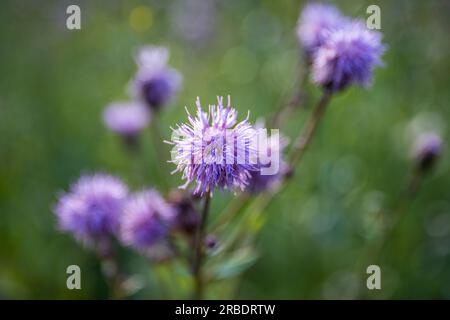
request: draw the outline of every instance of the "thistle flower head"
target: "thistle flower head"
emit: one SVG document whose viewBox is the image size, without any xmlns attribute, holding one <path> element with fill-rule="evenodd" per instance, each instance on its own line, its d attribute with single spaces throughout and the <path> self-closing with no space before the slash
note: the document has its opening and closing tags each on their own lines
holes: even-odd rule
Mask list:
<svg viewBox="0 0 450 320">
<path fill-rule="evenodd" d="M 73 234 L 79 240 L 89 245 L 107 238 L 115 234 L 118 228 L 122 206 L 128 191 L 126 185 L 119 179 L 109 175 L 101 174 L 97 174 L 89 176 L 83 176 L 71 187 L 70 192 L 61 195 L 57 204 L 54 209 L 60 229 Z"/>
<path fill-rule="evenodd" d="M 117 102 L 106 107 L 103 114 L 103 121 L 107 128 L 125 137 L 131 137 L 135 136 L 148 125 L 150 118 L 150 112 L 145 106 L 138 102 Z"/>
<path fill-rule="evenodd" d="M 419 135 L 415 143 L 414 150 L 414 154 L 416 161 L 418 169 L 424 171 L 430 169 L 434 164 L 436 160 L 442 152 L 442 140 L 440 136 L 433 132 L 426 132 Z"/>
<path fill-rule="evenodd" d="M 257 152 L 254 145 L 255 133 L 247 118 L 241 122 L 237 123 L 237 111 L 231 107 L 229 96 L 227 108 L 223 106 L 223 97 L 218 97 L 218 105 L 209 105 L 209 112 L 204 112 L 200 104 L 199 98 L 197 98 L 197 113 L 195 117 L 188 113 L 188 123 L 179 125 L 174 130 L 171 143 L 176 147 L 172 155 L 172 162 L 176 164 L 177 168 L 174 172 L 179 171 L 183 173 L 182 178 L 187 180 L 183 188 L 193 181 L 197 184 L 193 193 L 202 195 L 213 191 L 215 186 L 222 190 L 226 188 L 233 191 L 239 188 L 243 190 L 247 184 L 251 171 L 256 169 Z"/>
<path fill-rule="evenodd" d="M 300 16 L 297 26 L 297 35 L 300 43 L 304 49 L 308 57 L 310 58 L 317 48 L 323 44 L 331 31 L 339 29 L 347 20 L 339 11 L 335 6 L 317 3 L 311 3 L 304 8 Z"/>
<path fill-rule="evenodd" d="M 148 46 L 141 49 L 138 53 L 136 60 L 139 68 L 131 87 L 132 94 L 143 100 L 152 110 L 158 110 L 169 102 L 180 88 L 182 79 L 180 74 L 174 69 L 167 67 L 167 61 L 169 56 L 167 48 Z"/>
<path fill-rule="evenodd" d="M 174 209 L 168 204 L 164 200 L 157 191 L 151 190 L 147 190 L 138 193 L 130 197 L 123 209 L 124 213 L 121 220 L 121 240 L 126 245 L 134 248 L 144 253 L 166 236 L 169 231 L 175 215 Z"/>
<path fill-rule="evenodd" d="M 375 65 L 382 65 L 380 56 L 384 52 L 385 48 L 381 41 L 382 35 L 378 32 L 369 30 L 362 21 L 353 21 L 347 23 L 341 28 L 330 33 L 323 44 L 316 51 L 313 58 L 312 75 L 313 81 L 332 91 L 337 91 L 342 90 L 354 83 L 359 85 L 366 86 L 370 84 L 372 77 L 372 71 Z"/>
</svg>

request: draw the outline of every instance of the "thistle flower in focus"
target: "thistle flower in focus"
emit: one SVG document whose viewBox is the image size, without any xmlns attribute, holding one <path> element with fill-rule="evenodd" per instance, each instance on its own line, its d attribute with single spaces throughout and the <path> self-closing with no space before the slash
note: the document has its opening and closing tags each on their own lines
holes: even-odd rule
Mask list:
<svg viewBox="0 0 450 320">
<path fill-rule="evenodd" d="M 57 204 L 54 209 L 58 222 L 59 228 L 64 231 L 71 233 L 79 240 L 88 245 L 101 244 L 118 231 L 119 221 L 123 204 L 128 194 L 128 190 L 125 184 L 119 178 L 104 174 L 94 174 L 96 175 L 83 176 L 70 188 L 70 192 L 61 195 Z"/>
<path fill-rule="evenodd" d="M 182 77 L 176 70 L 167 66 L 167 62 L 169 55 L 167 48 L 148 46 L 140 50 L 136 58 L 136 62 L 139 68 L 131 86 L 132 95 L 146 103 L 150 109 L 157 111 L 171 100 L 180 88 Z"/>
<path fill-rule="evenodd" d="M 175 147 L 172 153 L 172 162 L 178 166 L 174 172 L 183 172 L 182 178 L 186 180 L 186 184 L 180 187 L 184 188 L 192 182 L 197 183 L 193 193 L 202 195 L 211 192 L 216 187 L 222 190 L 226 188 L 232 192 L 238 188 L 245 190 L 251 171 L 256 170 L 257 151 L 255 145 L 255 131 L 248 121 L 248 117 L 241 122 L 237 123 L 237 111 L 231 107 L 229 96 L 227 108 L 223 106 L 223 97 L 218 97 L 218 105 L 209 105 L 209 112 L 203 111 L 198 97 L 196 102 L 197 108 L 197 117 L 191 116 L 187 110 L 189 123 L 179 125 L 174 129 L 171 142 Z"/>
<path fill-rule="evenodd" d="M 311 59 L 314 53 L 325 41 L 325 40 L 329 35 L 331 31 L 339 29 L 348 19 L 341 15 L 340 11 L 335 6 L 317 3 L 313 3 L 307 5 L 303 10 L 297 24 L 297 34 L 299 41 L 305 52 L 308 59 Z"/>
<path fill-rule="evenodd" d="M 103 120 L 106 127 L 123 137 L 127 141 L 133 141 L 140 132 L 149 124 L 151 117 L 149 110 L 142 104 L 138 102 L 115 102 L 106 107 L 103 114 Z"/>
<path fill-rule="evenodd" d="M 361 21 L 353 21 L 347 23 L 339 29 L 330 33 L 323 44 L 314 53 L 312 69 L 312 77 L 314 82 L 333 92 L 342 90 L 352 84 L 358 84 L 364 86 L 368 86 L 371 81 L 373 68 L 377 65 L 382 65 L 380 56 L 384 52 L 385 48 L 381 41 L 381 33 L 367 29 L 366 25 Z"/>
<path fill-rule="evenodd" d="M 131 196 L 124 206 L 120 232 L 122 242 L 126 245 L 132 247 L 145 254 L 151 254 L 152 248 L 160 242 L 169 232 L 176 214 L 175 210 L 165 201 L 157 191 L 153 190 L 146 190 Z"/>
<path fill-rule="evenodd" d="M 288 143 L 288 139 L 281 134 L 275 135 L 272 134 L 264 145 L 258 145 L 258 151 L 259 155 L 258 160 L 258 166 L 259 170 L 252 171 L 248 186 L 246 190 L 252 193 L 257 193 L 265 191 L 274 191 L 281 183 L 283 179 L 288 172 L 288 165 L 283 157 L 283 151 Z M 261 122 L 255 125 L 256 130 L 260 133 L 257 134 L 266 134 L 265 130 L 262 132 L 258 131 L 263 129 L 265 123 Z M 263 168 L 266 168 L 268 172 L 270 167 L 277 171 L 275 172 L 265 173 Z M 269 161 L 262 162 L 261 159 L 266 159 Z M 258 142 L 261 142 L 260 138 Z"/>
<path fill-rule="evenodd" d="M 431 132 L 426 132 L 419 135 L 415 143 L 414 152 L 415 159 L 417 168 L 422 171 L 426 171 L 432 168 L 438 158 L 442 152 L 442 140 L 440 136 L 435 133 Z"/>
</svg>

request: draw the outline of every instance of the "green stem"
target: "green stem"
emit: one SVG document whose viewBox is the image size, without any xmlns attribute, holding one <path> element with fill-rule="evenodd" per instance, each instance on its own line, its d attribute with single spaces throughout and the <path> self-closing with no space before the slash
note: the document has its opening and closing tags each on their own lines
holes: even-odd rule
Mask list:
<svg viewBox="0 0 450 320">
<path fill-rule="evenodd" d="M 168 187 L 168 183 L 167 178 L 164 174 L 164 172 L 167 172 L 166 167 L 166 163 L 168 159 L 164 157 L 164 154 L 167 154 L 166 151 L 167 146 L 163 142 L 164 140 L 157 122 L 158 119 L 154 119 L 156 120 L 151 125 L 152 136 L 154 144 L 153 146 L 154 152 L 156 156 L 156 160 L 161 167 L 156 169 L 156 173 L 158 180 L 166 190 Z"/>
<path fill-rule="evenodd" d="M 211 228 L 211 233 L 216 233 L 220 231 L 224 226 L 234 219 L 234 218 L 248 202 L 250 198 L 250 193 L 244 192 L 236 197 L 227 207 L 220 215 L 214 223 L 214 224 Z"/>
<path fill-rule="evenodd" d="M 356 268 L 357 272 L 362 272 L 365 277 L 365 268 L 370 265 L 376 264 L 380 264 L 383 252 L 387 245 L 393 241 L 395 233 L 403 218 L 406 216 L 405 213 L 415 197 L 420 187 L 424 173 L 415 170 L 407 186 L 399 196 L 396 203 L 392 209 L 387 212 L 380 210 L 376 215 L 376 220 L 381 220 L 384 225 L 383 228 L 385 230 L 380 240 L 373 245 L 369 244 L 369 247 L 356 264 Z M 386 215 L 389 215 L 393 221 L 390 225 L 387 225 L 384 219 Z"/>
<path fill-rule="evenodd" d="M 204 286 L 204 278 L 202 273 L 203 255 L 203 248 L 205 233 L 205 229 L 207 221 L 209 211 L 211 194 L 208 192 L 205 197 L 203 210 L 202 211 L 201 220 L 199 225 L 197 229 L 195 240 L 195 253 L 192 265 L 192 271 L 195 283 L 195 291 L 194 298 L 199 300 L 203 298 Z"/>
<path fill-rule="evenodd" d="M 309 75 L 309 67 L 306 72 L 301 73 L 299 72 L 294 82 L 294 84 L 291 90 L 293 91 L 288 99 L 285 98 L 283 103 L 279 103 L 279 106 L 270 123 L 272 128 L 278 128 L 284 124 L 293 108 L 303 105 L 305 101 L 305 96 L 304 87 Z"/>
<path fill-rule="evenodd" d="M 297 77 L 296 81 L 294 86 L 296 89 L 290 98 L 288 103 L 281 103 L 271 122 L 271 127 L 281 126 L 284 122 L 288 113 L 289 109 L 299 105 L 304 99 L 304 95 L 303 88 L 309 74 L 308 72 L 304 72 L 302 77 Z M 248 193 L 244 193 L 233 200 L 231 204 L 227 208 L 225 212 L 220 215 L 219 222 L 214 226 L 214 229 L 219 229 L 221 222 L 231 221 L 227 219 L 232 219 L 239 213 L 242 208 L 244 208 L 251 199 Z"/>
<path fill-rule="evenodd" d="M 379 260 L 383 250 L 387 244 L 391 242 L 397 228 L 401 223 L 402 220 L 405 216 L 405 212 L 408 210 L 409 206 L 413 201 L 417 193 L 419 188 L 422 181 L 422 172 L 415 171 L 407 186 L 394 208 L 391 216 L 394 222 L 389 226 L 385 226 L 386 231 L 383 236 L 380 243 L 377 245 L 378 249 L 375 251 L 377 259 Z"/>
<path fill-rule="evenodd" d="M 296 166 L 303 156 L 314 134 L 330 100 L 332 96 L 332 92 L 328 90 L 325 90 L 321 98 L 315 108 L 304 129 L 302 133 L 298 136 L 293 145 L 293 149 L 289 163 L 292 169 Z"/>
<path fill-rule="evenodd" d="M 108 283 L 110 291 L 111 298 L 115 300 L 119 300 L 126 297 L 123 287 L 123 278 L 119 270 L 116 254 L 112 247 L 112 245 L 108 239 L 107 243 L 103 243 L 104 247 L 99 249 L 97 253 L 101 264 L 101 270 L 104 276 Z"/>
<path fill-rule="evenodd" d="M 291 171 L 296 167 L 302 158 L 308 146 L 309 145 L 327 106 L 332 96 L 332 92 L 327 90 L 323 94 L 321 98 L 317 104 L 304 129 L 294 142 L 289 163 Z M 247 211 L 252 215 L 261 213 L 270 203 L 275 195 L 275 193 L 262 193 L 257 197 L 249 207 Z M 287 187 L 290 175 L 286 175 L 283 179 L 283 181 L 278 191 L 279 194 Z"/>
</svg>

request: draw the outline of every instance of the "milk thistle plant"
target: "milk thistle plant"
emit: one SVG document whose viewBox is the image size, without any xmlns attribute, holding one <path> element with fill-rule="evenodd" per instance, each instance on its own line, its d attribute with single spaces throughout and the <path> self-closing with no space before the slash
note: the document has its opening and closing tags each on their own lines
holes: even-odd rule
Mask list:
<svg viewBox="0 0 450 320">
<path fill-rule="evenodd" d="M 335 7 L 322 4 L 310 4 L 305 7 L 298 21 L 296 32 L 311 82 L 322 89 L 322 95 L 298 136 L 288 138 L 278 131 L 269 138 L 261 123 L 254 125 L 246 106 L 232 106 L 231 97 L 217 97 L 217 101 L 204 109 L 198 97 L 195 103 L 195 112 L 186 107 L 186 120 L 161 134 L 166 137 L 171 134 L 171 138 L 164 141 L 172 147 L 170 163 L 174 166 L 172 172 L 181 174 L 180 186 L 165 194 L 152 185 L 152 181 L 137 191 L 132 191 L 119 178 L 99 173 L 84 175 L 66 192 L 61 194 L 54 209 L 60 230 L 70 233 L 87 248 L 97 253 L 100 259 L 115 259 L 113 249 L 115 245 L 122 245 L 135 251 L 153 264 L 179 262 L 189 274 L 190 296 L 198 299 L 209 297 L 208 285 L 216 280 L 238 275 L 246 268 L 235 266 L 236 272 L 226 273 L 222 267 L 244 250 L 249 266 L 257 255 L 251 245 L 254 234 L 245 229 L 245 220 L 251 215 L 261 215 L 271 200 L 283 191 L 306 151 L 332 97 L 352 86 L 369 87 L 372 82 L 374 68 L 382 65 L 381 56 L 386 49 L 380 32 L 367 29 L 363 21 L 344 16 Z M 105 126 L 121 137 L 129 144 L 135 143 L 140 132 L 173 101 L 181 86 L 181 76 L 179 72 L 167 66 L 168 50 L 162 47 L 146 46 L 136 56 L 138 70 L 130 85 L 131 101 L 110 104 L 104 111 L 103 118 Z M 423 172 L 429 169 L 439 156 L 442 150 L 440 137 L 427 133 L 418 139 L 414 159 L 416 170 Z M 229 192 L 235 197 L 223 212 L 215 214 L 216 219 L 209 225 L 211 200 L 218 192 Z M 122 297 L 129 295 L 125 284 L 128 276 L 120 272 L 120 262 L 115 260 L 116 273 L 106 275 L 111 282 L 111 288 Z M 277 124 L 281 126 L 289 117 L 285 117 Z M 277 112 L 285 112 L 282 105 Z"/>
</svg>

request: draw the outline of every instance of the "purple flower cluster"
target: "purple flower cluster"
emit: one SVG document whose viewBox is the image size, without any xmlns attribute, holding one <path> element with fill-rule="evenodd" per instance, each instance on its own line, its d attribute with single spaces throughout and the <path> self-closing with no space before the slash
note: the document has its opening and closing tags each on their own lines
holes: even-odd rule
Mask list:
<svg viewBox="0 0 450 320">
<path fill-rule="evenodd" d="M 337 91 L 342 90 L 354 83 L 364 86 L 369 85 L 371 81 L 373 68 L 377 65 L 382 65 L 380 57 L 384 50 L 384 47 L 381 42 L 381 34 L 367 29 L 364 23 L 359 21 L 348 23 L 341 29 L 331 33 L 325 43 L 316 51 L 313 64 L 312 71 L 313 81 L 333 91 Z"/>
<path fill-rule="evenodd" d="M 130 86 L 132 101 L 128 102 L 119 102 L 113 103 L 106 107 L 103 113 L 103 121 L 107 128 L 125 138 L 126 142 L 134 143 L 139 132 L 143 130 L 150 123 L 152 112 L 158 110 L 172 99 L 181 86 L 181 75 L 175 70 L 167 66 L 168 52 L 167 48 L 148 46 L 141 49 L 136 56 L 136 62 L 139 68 L 135 77 Z"/>
<path fill-rule="evenodd" d="M 132 83 L 131 89 L 132 93 L 136 98 L 145 102 L 150 109 L 157 111 L 163 106 L 166 105 L 179 89 L 181 85 L 182 77 L 176 70 L 168 67 L 167 63 L 169 55 L 167 48 L 148 46 L 141 49 L 138 53 L 136 58 L 136 62 L 139 68 L 137 73 Z"/>
<path fill-rule="evenodd" d="M 61 195 L 54 209 L 58 222 L 59 228 L 63 231 L 73 234 L 76 239 L 89 246 L 101 249 L 113 237 L 117 237 L 126 245 L 134 248 L 144 253 L 148 253 L 167 236 L 170 230 L 177 227 L 177 207 L 166 202 L 159 193 L 153 190 L 148 190 L 129 195 L 127 186 L 120 179 L 106 174 L 95 174 L 88 176 L 83 176 L 71 187 L 69 192 Z"/>
<path fill-rule="evenodd" d="M 76 238 L 84 243 L 89 245 L 115 235 L 118 229 L 123 203 L 128 194 L 128 190 L 125 184 L 119 179 L 110 175 L 100 174 L 96 174 L 91 176 L 83 176 L 70 188 L 70 192 L 61 195 L 57 204 L 54 209 L 56 215 L 58 219 L 59 228 L 64 231 L 73 233 Z"/>
<path fill-rule="evenodd" d="M 193 265 L 194 275 L 200 292 L 202 275 L 200 269 L 204 247 L 211 249 L 218 248 L 218 239 L 212 234 L 204 236 L 209 203 L 207 198 L 201 216 L 191 194 L 176 192 L 169 193 L 167 202 L 157 190 L 149 189 L 130 194 L 126 185 L 118 178 L 104 174 L 95 174 L 82 177 L 60 196 L 54 210 L 60 229 L 74 235 L 76 239 L 95 248 L 109 247 L 111 238 L 116 236 L 123 245 L 132 248 L 150 258 L 158 259 L 172 256 L 176 252 L 180 252 L 178 238 L 174 238 L 177 232 L 187 238 L 195 254 Z M 197 96 L 196 114 L 192 116 L 186 108 L 188 122 L 177 125 L 168 143 L 174 146 L 172 153 L 172 161 L 176 166 L 175 172 L 181 172 L 184 183 L 180 189 L 194 183 L 194 195 L 209 197 L 215 189 L 235 191 L 239 189 L 251 193 L 257 193 L 277 190 L 290 170 L 282 155 L 288 140 L 273 130 L 269 140 L 262 123 L 252 126 L 249 121 L 249 115 L 239 123 L 237 110 L 232 107 L 229 95 L 226 107 L 223 97 L 217 97 L 217 103 L 204 111 Z M 305 51 L 313 81 L 329 92 L 336 92 L 355 84 L 366 86 L 370 84 L 374 67 L 382 64 L 381 56 L 385 49 L 379 32 L 368 30 L 363 22 L 343 16 L 336 7 L 320 4 L 310 4 L 304 9 L 298 22 L 297 35 Z M 169 103 L 181 86 L 182 76 L 167 65 L 169 54 L 167 48 L 148 46 L 141 49 L 136 56 L 138 70 L 130 86 L 133 101 L 112 103 L 103 111 L 104 126 L 133 143 L 137 135 L 148 125 L 153 114 Z M 442 142 L 439 136 L 429 133 L 421 136 L 417 142 L 415 153 L 419 169 L 423 170 L 429 168 L 441 152 Z M 309 143 L 319 118 L 306 124 L 306 135 L 300 136 L 298 141 Z M 296 156 L 295 151 L 305 151 L 294 144 L 292 155 Z"/>
<path fill-rule="evenodd" d="M 204 112 L 198 97 L 196 102 L 197 108 L 197 117 L 192 116 L 187 110 L 189 123 L 179 125 L 173 131 L 172 141 L 167 143 L 175 145 L 175 151 L 172 158 L 177 167 L 175 171 L 183 172 L 182 178 L 187 180 L 183 188 L 195 180 L 196 186 L 194 193 L 202 195 L 211 192 L 216 187 L 222 190 L 226 188 L 233 191 L 239 188 L 243 191 L 248 183 L 251 171 L 256 170 L 257 151 L 254 145 L 255 131 L 248 121 L 248 117 L 241 122 L 237 123 L 237 111 L 231 107 L 229 96 L 227 108 L 223 106 L 223 97 L 218 97 L 218 105 L 209 105 L 209 112 Z"/>
<path fill-rule="evenodd" d="M 304 47 L 312 63 L 311 75 L 314 82 L 333 92 L 342 90 L 353 84 L 364 86 L 370 85 L 373 68 L 378 65 L 382 65 L 381 56 L 385 48 L 381 41 L 381 33 L 367 29 L 365 23 L 361 20 L 355 20 L 342 16 L 335 7 L 321 4 L 310 4 L 304 10 L 299 21 L 298 30 L 299 41 Z"/>
</svg>

